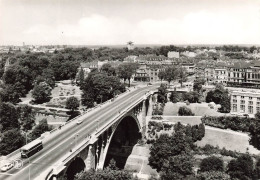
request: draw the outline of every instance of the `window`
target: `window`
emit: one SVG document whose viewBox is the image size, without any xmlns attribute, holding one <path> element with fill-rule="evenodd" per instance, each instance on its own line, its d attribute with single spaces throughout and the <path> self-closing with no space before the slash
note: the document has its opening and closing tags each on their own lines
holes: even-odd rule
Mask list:
<svg viewBox="0 0 260 180">
<path fill-rule="evenodd" d="M 252 97 L 249 97 L 249 100 L 252 100 Z"/>
<path fill-rule="evenodd" d="M 240 105 L 240 112 L 243 113 L 245 112 L 245 105 Z"/>
<path fill-rule="evenodd" d="M 260 106 L 260 102 L 257 102 L 257 106 Z"/>
<path fill-rule="evenodd" d="M 253 101 L 249 101 L 249 105 L 253 105 Z"/>
<path fill-rule="evenodd" d="M 260 107 L 256 107 L 256 111 L 259 112 L 260 112 Z"/>
<path fill-rule="evenodd" d="M 253 106 L 248 106 L 248 108 L 249 114 L 253 114 Z"/>
<path fill-rule="evenodd" d="M 241 99 L 244 99 L 244 96 L 241 96 Z"/>
<path fill-rule="evenodd" d="M 245 104 L 245 102 L 246 101 L 242 100 L 241 99 L 240 104 Z"/>
<path fill-rule="evenodd" d="M 235 95 L 233 95 L 233 99 L 236 99 L 238 97 Z M 260 98 L 259 99 L 260 101 Z"/>
<path fill-rule="evenodd" d="M 233 103 L 237 103 L 237 100 L 233 99 Z"/>
<path fill-rule="evenodd" d="M 258 96 L 257 101 L 260 101 L 260 97 L 259 98 Z"/>
<path fill-rule="evenodd" d="M 235 104 L 232 105 L 232 110 L 233 112 L 237 112 L 237 105 Z"/>
</svg>

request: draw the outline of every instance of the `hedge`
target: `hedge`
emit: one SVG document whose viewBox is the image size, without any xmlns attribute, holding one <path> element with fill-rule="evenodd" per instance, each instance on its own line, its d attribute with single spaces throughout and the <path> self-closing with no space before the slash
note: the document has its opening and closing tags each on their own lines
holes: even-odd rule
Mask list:
<svg viewBox="0 0 260 180">
<path fill-rule="evenodd" d="M 249 132 L 249 128 L 251 124 L 252 125 L 256 122 L 255 118 L 242 117 L 236 116 L 218 116 L 220 117 L 212 116 L 205 116 L 200 120 L 206 125 L 215 127 L 223 129 L 231 129 L 235 131 Z"/>
</svg>

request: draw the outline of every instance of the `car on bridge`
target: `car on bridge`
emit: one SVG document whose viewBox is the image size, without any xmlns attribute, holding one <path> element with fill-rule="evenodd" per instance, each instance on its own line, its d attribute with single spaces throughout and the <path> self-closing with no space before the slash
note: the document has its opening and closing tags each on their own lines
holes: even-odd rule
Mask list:
<svg viewBox="0 0 260 180">
<path fill-rule="evenodd" d="M 1 169 L 2 172 L 5 172 L 9 170 L 14 167 L 14 164 L 10 162 L 8 163 L 6 163 Z"/>
<path fill-rule="evenodd" d="M 84 120 L 81 119 L 77 120 L 77 124 L 81 124 L 83 121 Z"/>
</svg>

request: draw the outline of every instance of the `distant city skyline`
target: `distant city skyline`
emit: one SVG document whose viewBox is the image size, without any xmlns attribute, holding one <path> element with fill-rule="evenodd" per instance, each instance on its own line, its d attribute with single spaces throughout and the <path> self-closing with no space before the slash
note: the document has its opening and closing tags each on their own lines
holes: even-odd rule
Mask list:
<svg viewBox="0 0 260 180">
<path fill-rule="evenodd" d="M 174 44 L 241 44 L 260 45 L 260 0 L 231 0 L 227 1 L 223 0 L 159 0 L 130 0 L 126 1 L 118 0 L 39 0 L 0 0 L 0 45 L 22 45 L 24 41 L 25 44 L 40 45 L 123 45 L 132 40 L 136 44 L 151 44 L 155 45 Z"/>
</svg>

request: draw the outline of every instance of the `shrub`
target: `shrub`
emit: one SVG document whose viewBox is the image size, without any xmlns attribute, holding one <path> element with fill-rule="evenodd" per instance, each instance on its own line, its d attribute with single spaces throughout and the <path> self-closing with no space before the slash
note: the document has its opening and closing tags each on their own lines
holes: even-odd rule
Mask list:
<svg viewBox="0 0 260 180">
<path fill-rule="evenodd" d="M 200 173 L 196 176 L 197 178 L 197 180 L 230 180 L 230 176 L 227 174 L 223 172 L 217 171 L 210 171 L 208 172 L 204 172 Z"/>
<path fill-rule="evenodd" d="M 224 165 L 223 160 L 215 156 L 213 156 L 205 158 L 201 161 L 200 166 L 200 170 L 201 172 L 210 171 L 223 171 L 224 169 Z"/>
<path fill-rule="evenodd" d="M 228 129 L 228 128 L 236 131 L 249 132 L 249 128 L 251 124 L 252 125 L 256 124 L 256 120 L 253 118 L 242 117 L 234 116 L 221 116 L 217 117 L 211 116 L 205 116 L 201 119 L 203 123 L 210 126 L 217 127 L 223 129 Z"/>
<path fill-rule="evenodd" d="M 194 116 L 194 114 L 191 110 L 191 109 L 184 106 L 183 106 L 179 108 L 178 113 L 180 116 Z"/>
<path fill-rule="evenodd" d="M 244 180 L 251 179 L 253 172 L 253 159 L 247 154 L 243 154 L 245 155 L 242 155 L 236 159 L 231 160 L 228 165 L 228 169 L 227 171 L 228 173 L 231 177 L 233 179 L 237 178 L 238 179 Z"/>
</svg>

